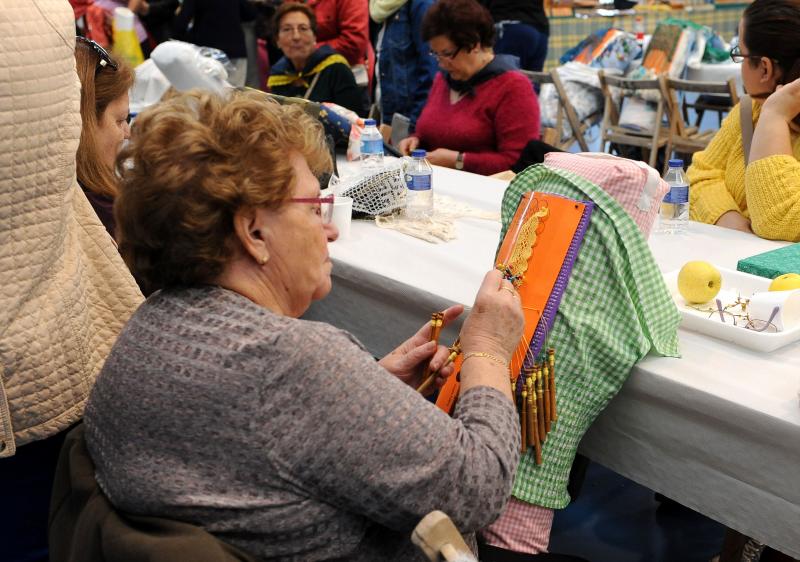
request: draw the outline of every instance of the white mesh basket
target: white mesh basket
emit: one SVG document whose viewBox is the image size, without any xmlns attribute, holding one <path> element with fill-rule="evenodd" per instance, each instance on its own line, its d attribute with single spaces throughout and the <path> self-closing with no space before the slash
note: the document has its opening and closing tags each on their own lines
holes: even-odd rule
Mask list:
<svg viewBox="0 0 800 562">
<path fill-rule="evenodd" d="M 375 216 L 384 215 L 405 207 L 407 186 L 405 181 L 402 161 L 389 163 L 380 171 L 367 175 L 363 173 L 353 177 L 343 179 L 332 186 L 336 194 L 351 197 L 353 201 L 353 210 Z"/>
</svg>

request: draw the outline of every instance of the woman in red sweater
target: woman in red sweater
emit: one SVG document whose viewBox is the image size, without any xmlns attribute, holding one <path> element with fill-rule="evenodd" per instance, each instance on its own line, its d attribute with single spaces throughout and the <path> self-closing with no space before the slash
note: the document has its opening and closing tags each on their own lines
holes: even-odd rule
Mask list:
<svg viewBox="0 0 800 562">
<path fill-rule="evenodd" d="M 489 12 L 474 0 L 440 0 L 427 11 L 422 27 L 423 39 L 428 41 L 441 70 L 436 76 L 426 104 L 418 120 L 414 135 L 400 141 L 399 148 L 405 154 L 420 146 L 429 150 L 428 159 L 432 164 L 487 175 L 510 169 L 527 143 L 540 137 L 540 117 L 538 99 L 528 79 L 517 71 L 516 58 L 493 54 L 494 25 Z"/>
</svg>

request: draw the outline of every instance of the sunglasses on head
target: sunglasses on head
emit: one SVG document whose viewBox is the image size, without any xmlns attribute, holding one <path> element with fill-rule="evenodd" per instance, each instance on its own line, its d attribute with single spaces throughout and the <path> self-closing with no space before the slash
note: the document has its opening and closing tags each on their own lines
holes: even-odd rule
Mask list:
<svg viewBox="0 0 800 562">
<path fill-rule="evenodd" d="M 94 51 L 99 57 L 95 70 L 95 75 L 101 70 L 106 67 L 108 67 L 115 71 L 118 69 L 118 64 L 114 61 L 106 50 L 106 49 L 94 41 L 82 36 L 76 36 L 76 41 L 85 45 Z"/>
</svg>

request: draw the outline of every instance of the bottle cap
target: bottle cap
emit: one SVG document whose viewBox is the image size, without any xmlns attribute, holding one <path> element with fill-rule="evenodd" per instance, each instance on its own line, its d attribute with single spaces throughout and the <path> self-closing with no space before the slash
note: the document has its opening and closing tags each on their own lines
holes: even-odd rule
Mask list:
<svg viewBox="0 0 800 562">
<path fill-rule="evenodd" d="M 683 168 L 683 160 L 681 159 L 670 159 L 668 162 L 668 166 L 671 168 L 679 167 Z"/>
<path fill-rule="evenodd" d="M 364 124 L 366 126 L 376 126 L 376 121 L 373 119 L 365 119 Z"/>
<path fill-rule="evenodd" d="M 412 151 L 411 156 L 414 158 L 425 158 L 427 153 L 426 150 L 422 149 L 416 149 Z"/>
</svg>

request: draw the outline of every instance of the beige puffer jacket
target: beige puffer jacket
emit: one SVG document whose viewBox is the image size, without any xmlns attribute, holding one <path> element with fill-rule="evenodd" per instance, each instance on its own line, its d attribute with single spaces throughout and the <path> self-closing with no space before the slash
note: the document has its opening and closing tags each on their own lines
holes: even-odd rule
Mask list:
<svg viewBox="0 0 800 562">
<path fill-rule="evenodd" d="M 79 419 L 96 375 L 120 329 L 143 298 L 112 241 L 77 184 L 75 156 L 80 134 L 79 86 L 74 57 L 74 16 L 68 0 L 0 0 L 0 205 L 0 457 L 12 456 L 20 445 L 56 434 Z"/>
</svg>

